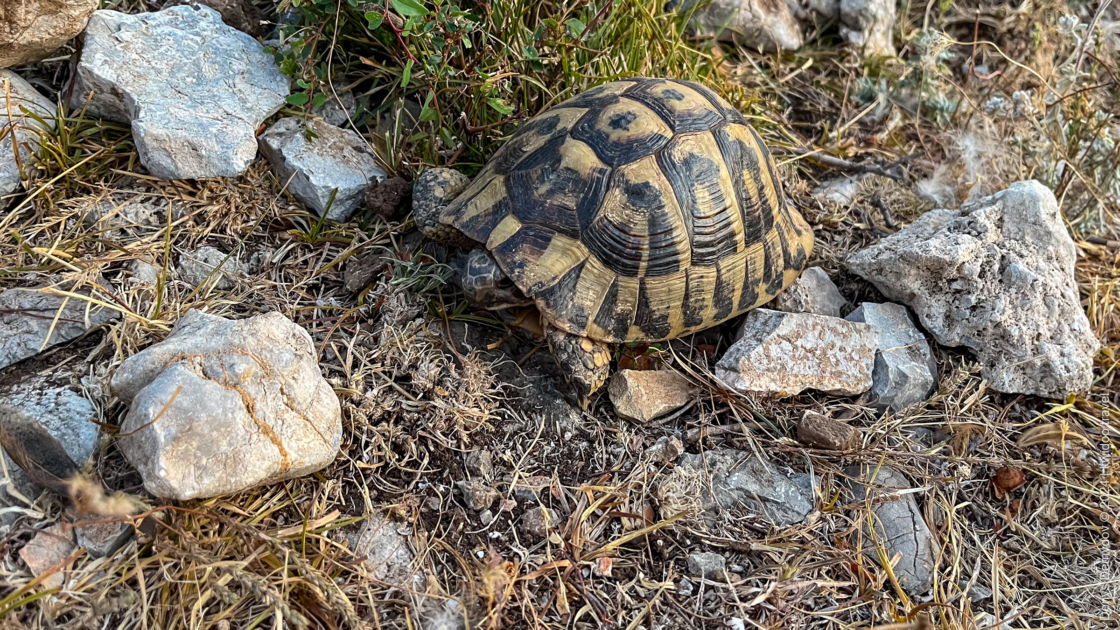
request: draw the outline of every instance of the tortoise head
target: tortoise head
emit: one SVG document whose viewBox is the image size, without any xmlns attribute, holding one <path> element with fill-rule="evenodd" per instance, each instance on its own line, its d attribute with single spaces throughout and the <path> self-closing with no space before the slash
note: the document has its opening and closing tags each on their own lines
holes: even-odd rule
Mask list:
<svg viewBox="0 0 1120 630">
<path fill-rule="evenodd" d="M 460 287 L 471 302 L 489 310 L 493 310 L 532 305 L 533 300 L 525 296 L 505 273 L 487 250 L 481 248 L 477 248 L 457 257 L 453 263 Z"/>
</svg>

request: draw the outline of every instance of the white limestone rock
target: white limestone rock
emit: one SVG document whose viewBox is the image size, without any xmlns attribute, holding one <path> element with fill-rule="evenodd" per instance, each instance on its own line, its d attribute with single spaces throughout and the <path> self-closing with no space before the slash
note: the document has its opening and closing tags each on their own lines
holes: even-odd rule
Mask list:
<svg viewBox="0 0 1120 630">
<path fill-rule="evenodd" d="M 35 169 L 35 155 L 39 150 L 42 134 L 52 131 L 54 123 L 55 107 L 53 103 L 37 91 L 32 85 L 11 70 L 0 70 L 0 210 L 10 204 L 5 198 L 20 188 L 22 182 L 30 177 Z M 12 146 L 13 138 L 18 148 L 18 157 Z M 0 7 L 0 23 L 6 15 Z M 0 0 L 1 8 L 5 0 Z"/>
</svg>

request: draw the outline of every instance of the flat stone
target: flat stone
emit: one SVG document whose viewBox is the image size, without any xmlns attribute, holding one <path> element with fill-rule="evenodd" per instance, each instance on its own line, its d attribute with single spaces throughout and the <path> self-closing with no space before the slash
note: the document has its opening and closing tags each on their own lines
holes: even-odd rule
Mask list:
<svg viewBox="0 0 1120 630">
<path fill-rule="evenodd" d="M 793 313 L 808 313 L 841 318 L 848 304 L 835 285 L 824 271 L 816 266 L 804 270 L 795 282 L 784 291 L 776 296 L 773 303 L 776 310 Z"/>
<path fill-rule="evenodd" d="M 0 210 L 8 206 L 10 202 L 4 198 L 18 190 L 24 180 L 29 179 L 36 171 L 35 155 L 38 151 L 43 134 L 50 132 L 54 127 L 55 105 L 35 89 L 32 85 L 10 70 L 0 70 L 0 99 L 4 99 L 0 108 L 0 162 Z M 4 21 L 9 18 L 4 6 L 9 0 L 0 0 L 0 46 L 0 60 L 3 56 Z M 13 129 L 18 148 L 18 161 L 12 149 Z M 42 124 L 32 116 L 41 117 L 47 125 Z M 9 116 L 8 103 L 9 99 L 11 104 L 11 115 Z"/>
<path fill-rule="evenodd" d="M 172 0 L 163 5 L 163 8 L 182 5 L 206 6 L 218 12 L 223 22 L 227 25 L 255 37 L 262 35 L 262 12 L 249 0 Z"/>
<path fill-rule="evenodd" d="M 339 92 L 336 97 L 328 91 L 328 99 L 318 107 L 313 107 L 311 113 L 330 125 L 341 127 L 348 125 L 351 119 L 357 112 L 357 101 L 352 92 L 348 91 Z"/>
<path fill-rule="evenodd" d="M 352 130 L 339 128 L 317 119 L 304 121 L 298 117 L 282 118 L 267 129 L 259 138 L 260 151 L 270 162 L 279 180 L 296 199 L 320 215 L 335 221 L 345 221 L 364 201 L 367 187 L 385 179 L 388 175 L 377 165 L 376 158 L 363 138 Z"/>
<path fill-rule="evenodd" d="M 353 539 L 353 548 L 365 569 L 376 579 L 401 587 L 414 588 L 423 582 L 423 577 L 418 570 L 413 568 L 414 555 L 408 544 L 408 537 L 401 532 L 401 528 L 382 513 L 376 513 L 364 522 L 360 531 Z"/>
<path fill-rule="evenodd" d="M 1052 192 L 1036 180 L 1015 183 L 1006 190 L 955 210 L 936 210 L 925 213 L 905 229 L 850 257 L 846 264 L 855 273 L 873 283 L 889 299 L 908 305 L 937 342 L 948 347 L 965 346 L 979 358 L 983 376 L 993 390 L 1058 398 L 1087 389 L 1093 379 L 1093 360 L 1100 346 L 1083 311 L 1074 273 L 1077 249 L 1069 235 Z"/>
<path fill-rule="evenodd" d="M 618 415 L 627 419 L 640 422 L 647 422 L 675 411 L 690 402 L 696 393 L 696 389 L 687 379 L 676 372 L 668 370 L 627 370 L 616 371 L 609 384 L 608 393 L 613 406 Z"/>
<path fill-rule="evenodd" d="M 500 495 L 497 491 L 482 482 L 471 480 L 458 482 L 458 487 L 468 508 L 474 511 L 482 511 L 488 509 Z"/>
<path fill-rule="evenodd" d="M 520 524 L 521 531 L 535 541 L 543 540 L 548 535 L 549 527 L 556 523 L 555 515 L 546 508 L 542 506 L 537 506 L 526 511 L 522 517 Z"/>
<path fill-rule="evenodd" d="M 762 48 L 766 50 L 796 50 L 803 44 L 803 38 L 799 24 L 785 3 L 762 0 L 714 0 L 703 4 L 698 0 L 671 0 L 666 8 L 681 13 L 690 13 L 695 11 L 689 25 L 700 38 L 714 38 L 751 48 Z"/>
<path fill-rule="evenodd" d="M 157 286 L 164 271 L 163 268 L 138 259 L 131 261 L 129 267 L 129 271 L 136 282 L 142 285 L 153 287 Z"/>
<path fill-rule="evenodd" d="M 72 80 L 70 105 L 75 111 L 87 106 L 87 116 L 130 124 L 140 160 L 152 175 L 166 180 L 237 176 L 245 171 L 257 153 L 256 129 L 283 105 L 289 93 L 289 81 L 260 43 L 247 34 L 223 23 L 219 13 L 205 6 L 175 6 L 156 12 L 131 15 L 109 10 L 95 11 L 86 28 L 82 53 Z"/>
<path fill-rule="evenodd" d="M 894 569 L 895 575 L 908 594 L 917 597 L 931 589 L 935 559 L 935 545 L 932 535 L 916 503 L 913 493 L 897 494 L 912 488 L 911 484 L 902 473 L 888 466 L 849 467 L 845 472 L 855 481 L 850 484 L 854 502 L 861 503 L 870 499 L 874 532 L 874 540 L 863 509 L 853 511 L 853 518 L 862 523 L 862 550 L 873 562 L 878 563 L 875 540 L 885 549 L 887 557 L 892 558 L 897 554 L 902 554 Z"/>
<path fill-rule="evenodd" d="M 43 59 L 81 33 L 91 15 L 99 7 L 99 0 L 0 0 L 0 68 L 29 64 Z"/>
<path fill-rule="evenodd" d="M 798 440 L 807 445 L 822 449 L 842 451 L 859 449 L 861 443 L 859 430 L 845 423 L 811 411 L 805 411 L 802 416 L 797 427 Z"/>
<path fill-rule="evenodd" d="M 354 257 L 347 261 L 343 276 L 344 289 L 350 293 L 356 294 L 361 292 L 376 281 L 384 270 L 386 265 L 385 256 L 380 252 L 372 251 L 363 255 Z"/>
<path fill-rule="evenodd" d="M 928 342 L 923 334 L 916 327 L 905 306 L 891 303 L 864 303 L 846 318 L 850 321 L 866 323 L 875 327 L 879 333 L 879 337 L 872 378 L 873 382 L 871 390 L 874 405 L 880 409 L 902 410 L 911 405 L 927 400 L 937 387 L 937 365 Z"/>
<path fill-rule="evenodd" d="M 779 527 L 803 522 L 814 506 L 814 494 L 808 475 L 800 475 L 779 467 L 776 463 L 765 461 L 747 452 L 733 449 L 708 450 L 703 454 L 683 454 L 677 465 L 703 478 L 700 502 L 706 518 L 714 519 L 721 509 L 743 508 L 749 512 L 766 518 Z"/>
<path fill-rule="evenodd" d="M 748 394 L 786 396 L 795 395 L 806 389 L 814 389 L 836 395 L 854 395 L 867 391 L 871 386 L 877 334 L 872 326 L 820 315 L 801 313 L 786 313 L 764 309 L 756 309 L 746 314 L 737 340 L 716 365 L 715 377 L 730 388 Z"/>
<path fill-rule="evenodd" d="M 706 579 L 715 580 L 719 580 L 724 578 L 726 559 L 718 553 L 708 552 L 691 553 L 687 559 L 687 567 L 690 574 L 696 576 Z"/>
<path fill-rule="evenodd" d="M 39 531 L 19 552 L 19 556 L 35 577 L 39 576 L 61 565 L 76 548 L 73 541 L 60 525 L 56 524 Z M 64 566 L 40 582 L 40 587 L 46 589 L 63 586 L 66 579 L 64 575 L 69 566 Z"/>
<path fill-rule="evenodd" d="M 77 546 L 85 548 L 90 556 L 97 558 L 115 555 L 132 537 L 134 530 L 128 522 L 115 522 L 107 520 L 89 522 L 78 522 L 73 525 L 73 530 Z"/>
<path fill-rule="evenodd" d="M 32 356 L 49 347 L 75 339 L 92 328 L 106 324 L 118 318 L 120 313 L 85 300 L 51 293 L 50 289 L 89 295 L 89 289 L 69 281 L 61 281 L 26 289 L 21 288 L 9 289 L 0 293 L 0 369 Z"/>
<path fill-rule="evenodd" d="M 213 247 L 206 246 L 192 252 L 183 254 L 179 261 L 179 275 L 182 280 L 192 287 L 197 287 L 209 279 L 213 281 L 215 290 L 228 290 L 234 288 L 236 279 L 246 273 L 247 269 L 236 256 L 229 256 L 225 253 Z"/>
<path fill-rule="evenodd" d="M 112 392 L 129 406 L 117 444 L 142 475 L 146 489 L 155 496 L 180 500 L 217 496 L 312 473 L 329 464 L 338 453 L 342 432 L 340 403 L 333 390 L 320 373 L 313 341 L 305 330 L 277 312 L 235 321 L 193 310 L 178 320 L 168 338 L 125 360 L 111 378 Z"/>
</svg>

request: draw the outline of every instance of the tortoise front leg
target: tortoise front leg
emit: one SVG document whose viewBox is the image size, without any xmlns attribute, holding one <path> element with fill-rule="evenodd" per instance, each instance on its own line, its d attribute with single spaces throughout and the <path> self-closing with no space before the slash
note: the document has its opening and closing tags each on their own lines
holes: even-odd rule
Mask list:
<svg viewBox="0 0 1120 630">
<path fill-rule="evenodd" d="M 546 329 L 546 336 L 551 350 L 561 367 L 568 381 L 576 391 L 581 408 L 586 409 L 590 401 L 590 396 L 606 383 L 610 369 L 611 352 L 608 344 L 568 333 L 549 325 Z"/>
</svg>

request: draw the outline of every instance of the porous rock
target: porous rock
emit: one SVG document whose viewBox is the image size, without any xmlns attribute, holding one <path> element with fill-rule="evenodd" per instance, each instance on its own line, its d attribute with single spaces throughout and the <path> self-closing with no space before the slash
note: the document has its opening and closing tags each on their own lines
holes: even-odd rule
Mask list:
<svg viewBox="0 0 1120 630">
<path fill-rule="evenodd" d="M 157 12 L 132 15 L 102 9 L 92 15 L 85 33 L 84 46 L 72 80 L 71 107 L 81 109 L 88 103 L 87 116 L 130 124 L 140 160 L 152 175 L 164 179 L 185 179 L 235 176 L 244 172 L 257 153 L 256 129 L 283 105 L 289 92 L 289 82 L 256 39 L 223 23 L 217 11 L 198 5 L 170 7 Z"/>
<path fill-rule="evenodd" d="M 91 328 L 103 325 L 119 317 L 119 313 L 88 300 L 56 294 L 51 291 L 70 292 L 89 296 L 89 290 L 71 281 L 61 281 L 30 288 L 13 288 L 0 293 L 0 369 L 37 354 L 43 349 L 77 338 Z"/>
<path fill-rule="evenodd" d="M 900 559 L 894 566 L 894 572 L 902 587 L 912 596 L 924 594 L 930 589 L 935 565 L 935 545 L 932 534 L 917 505 L 913 493 L 899 494 L 912 488 L 903 473 L 889 467 L 869 465 L 862 467 L 850 467 L 845 473 L 854 480 L 851 484 L 852 500 L 857 503 L 869 502 L 874 526 L 874 537 L 862 509 L 854 512 L 854 516 L 862 523 L 862 549 L 868 557 L 877 563 L 876 540 L 886 551 L 886 557 L 893 558 L 900 553 Z"/>
<path fill-rule="evenodd" d="M 670 0 L 666 7 L 681 13 L 694 12 L 690 25 L 698 36 L 726 41 L 753 48 L 762 48 L 768 50 L 796 50 L 802 45 L 803 39 L 799 24 L 783 0 L 713 0 L 707 3 L 696 0 Z"/>
<path fill-rule="evenodd" d="M 369 187 L 366 192 L 365 201 L 366 207 L 376 214 L 388 221 L 401 219 L 411 206 L 411 200 L 412 188 L 409 182 L 400 177 L 394 177 Z"/>
<path fill-rule="evenodd" d="M 345 221 L 364 200 L 367 187 L 386 178 L 387 174 L 377 164 L 373 153 L 362 138 L 352 130 L 339 128 L 317 119 L 304 120 L 290 117 L 281 119 L 268 128 L 259 138 L 261 153 L 269 160 L 279 180 L 300 202 L 320 215 L 335 221 Z"/>
<path fill-rule="evenodd" d="M 904 305 L 889 303 L 864 303 L 847 317 L 848 321 L 863 322 L 873 326 L 880 332 L 872 377 L 873 381 L 871 390 L 873 403 L 877 408 L 898 411 L 927 399 L 937 386 L 937 365 L 928 342 L 923 334 L 917 329 Z"/>
<path fill-rule="evenodd" d="M 124 361 L 110 380 L 114 394 L 129 405 L 118 442 L 127 459 L 141 472 L 146 489 L 156 496 L 181 500 L 216 496 L 311 473 L 329 464 L 338 452 L 342 431 L 340 403 L 319 370 L 311 336 L 277 311 L 235 321 L 193 310 L 177 321 L 169 337 Z"/>
<path fill-rule="evenodd" d="M 37 91 L 32 85 L 11 70 L 0 70 L 0 209 L 5 208 L 10 202 L 4 198 L 17 190 L 23 181 L 30 177 L 35 168 L 35 155 L 39 149 L 42 135 L 50 131 L 54 121 L 55 107 L 53 103 Z M 0 31 L 4 28 L 2 24 L 6 16 L 3 8 L 4 0 L 0 0 Z M 18 147 L 18 154 L 12 147 L 13 139 Z M 41 124 L 34 116 L 41 118 L 46 125 Z"/>
<path fill-rule="evenodd" d="M 235 286 L 235 279 L 245 273 L 247 269 L 236 256 L 228 255 L 213 247 L 207 246 L 182 255 L 179 261 L 179 274 L 183 281 L 192 287 L 198 287 L 209 279 L 213 279 L 215 288 L 219 290 L 229 290 Z"/>
<path fill-rule="evenodd" d="M 1077 249 L 1067 232 L 1053 193 L 1038 181 L 1022 181 L 1001 192 L 958 209 L 927 212 L 906 228 L 847 259 L 850 270 L 873 283 L 887 298 L 907 305 L 916 313 L 924 328 L 942 345 L 967 347 L 980 359 L 982 375 L 993 390 L 1058 398 L 1087 388 L 1092 380 L 1093 359 L 1100 347 L 1081 305 L 1074 273 Z"/>
<path fill-rule="evenodd" d="M 854 395 L 867 391 L 871 386 L 877 335 L 873 327 L 833 317 L 803 313 L 788 313 L 757 308 L 746 315 L 736 341 L 716 364 L 716 378 L 729 387 L 743 393 L 784 396 L 795 395 L 806 389 L 814 389 L 837 395 Z"/>
<path fill-rule="evenodd" d="M 741 507 L 749 512 L 766 518 L 775 524 L 781 526 L 802 522 L 815 506 L 813 489 L 808 475 L 794 473 L 748 452 L 732 449 L 718 449 L 699 454 L 683 454 L 677 464 L 685 471 L 702 475 L 703 479 L 700 501 L 705 518 L 716 518 L 720 509 L 728 510 Z"/>
<path fill-rule="evenodd" d="M 724 578 L 725 558 L 720 554 L 712 552 L 698 552 L 689 554 L 687 561 L 687 566 L 690 574 L 707 579 L 718 580 Z"/>
<path fill-rule="evenodd" d="M 61 587 L 65 582 L 65 571 L 69 566 L 61 566 L 75 549 L 73 539 L 63 529 L 60 525 L 55 524 L 38 532 L 19 552 L 20 557 L 33 575 L 37 577 L 51 570 L 58 568 L 56 572 L 42 580 L 39 584 L 44 588 Z"/>
<path fill-rule="evenodd" d="M 842 313 L 848 304 L 826 272 L 816 266 L 804 270 L 795 282 L 774 299 L 774 308 L 780 311 L 794 313 L 806 313 L 837 317 L 842 317 Z"/>
<path fill-rule="evenodd" d="M 81 33 L 91 15 L 99 7 L 99 0 L 0 0 L 0 68 L 24 65 L 44 59 L 71 39 Z"/>
<path fill-rule="evenodd" d="M 164 9 L 172 6 L 187 5 L 206 6 L 218 12 L 222 20 L 225 24 L 255 37 L 262 35 L 262 13 L 251 0 L 172 0 L 165 4 Z"/>
<path fill-rule="evenodd" d="M 812 411 L 806 411 L 802 416 L 797 426 L 798 440 L 807 445 L 823 449 L 844 451 L 857 449 L 860 445 L 860 432 L 855 428 L 843 422 Z"/>
<path fill-rule="evenodd" d="M 364 522 L 359 532 L 353 539 L 353 549 L 363 566 L 374 579 L 380 580 L 399 586 L 411 588 L 422 582 L 423 578 L 412 566 L 414 555 L 408 544 L 407 535 L 401 533 L 401 527 L 381 512 L 372 515 Z"/>
<path fill-rule="evenodd" d="M 627 419 L 642 422 L 649 421 L 675 411 L 688 403 L 697 391 L 686 378 L 671 370 L 619 370 L 612 378 L 608 387 L 608 394 L 616 413 Z"/>
</svg>

